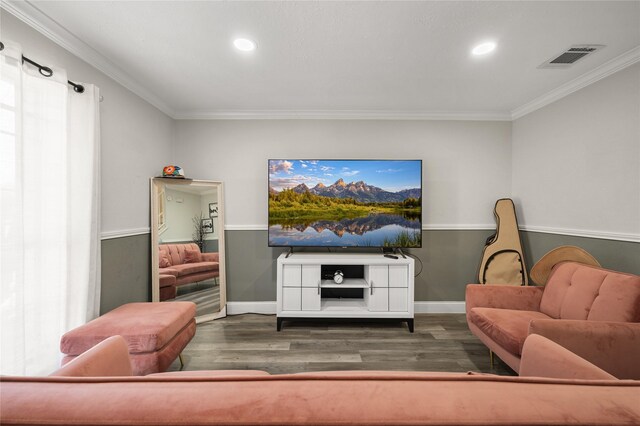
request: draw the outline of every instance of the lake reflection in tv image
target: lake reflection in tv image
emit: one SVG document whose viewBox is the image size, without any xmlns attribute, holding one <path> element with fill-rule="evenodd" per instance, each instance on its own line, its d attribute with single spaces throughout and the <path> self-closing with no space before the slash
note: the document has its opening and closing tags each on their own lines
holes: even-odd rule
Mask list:
<svg viewBox="0 0 640 426">
<path fill-rule="evenodd" d="M 421 247 L 421 160 L 269 160 L 269 246 L 377 247 Z"/>
</svg>

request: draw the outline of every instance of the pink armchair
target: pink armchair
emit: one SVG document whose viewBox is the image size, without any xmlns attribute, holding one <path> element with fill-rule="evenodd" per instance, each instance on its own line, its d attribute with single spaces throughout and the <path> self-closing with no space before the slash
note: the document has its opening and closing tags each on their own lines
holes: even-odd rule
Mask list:
<svg viewBox="0 0 640 426">
<path fill-rule="evenodd" d="M 640 276 L 627 274 L 572 262 L 564 262 L 555 267 L 545 287 L 517 287 L 490 285 L 468 285 L 466 291 L 466 307 L 468 327 L 486 346 L 518 373 L 525 339 L 531 334 L 538 334 L 548 338 L 618 378 L 640 379 L 640 315 Z"/>
</svg>

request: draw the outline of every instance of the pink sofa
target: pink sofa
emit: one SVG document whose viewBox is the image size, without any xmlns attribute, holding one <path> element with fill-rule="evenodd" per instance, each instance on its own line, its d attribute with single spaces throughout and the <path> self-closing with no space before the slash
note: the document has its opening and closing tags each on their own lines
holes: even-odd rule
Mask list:
<svg viewBox="0 0 640 426">
<path fill-rule="evenodd" d="M 504 377 L 482 374 L 410 372 L 352 371 L 273 375 L 260 371 L 201 371 L 162 373 L 139 377 L 130 376 L 131 368 L 126 345 L 119 336 L 114 336 L 79 357 L 49 377 L 0 377 L 0 425 L 24 424 L 161 425 L 296 424 L 352 425 L 393 424 L 432 425 L 450 424 L 465 425 L 496 424 L 520 425 L 543 424 L 574 424 L 607 425 L 640 424 L 640 381 L 613 379 L 600 369 L 540 336 L 531 336 L 524 345 L 523 366 L 540 377 Z M 578 368 L 579 378 L 554 378 L 558 370 L 553 364 L 561 360 L 564 370 Z"/>
<path fill-rule="evenodd" d="M 520 370 L 521 356 L 525 339 L 532 333 L 545 336 L 583 358 L 597 365 L 617 378 L 626 379 L 640 379 L 640 280 L 640 276 L 622 273 L 573 262 L 564 262 L 555 266 L 545 287 L 521 287 L 490 285 L 468 285 L 466 291 L 466 311 L 469 329 L 492 351 L 517 372 Z"/>
<path fill-rule="evenodd" d="M 163 244 L 159 245 L 159 256 L 160 300 L 163 301 L 175 298 L 176 291 L 176 287 L 185 284 L 193 283 L 219 277 L 219 253 L 201 253 L 199 247 L 194 243 L 187 244 Z"/>
</svg>

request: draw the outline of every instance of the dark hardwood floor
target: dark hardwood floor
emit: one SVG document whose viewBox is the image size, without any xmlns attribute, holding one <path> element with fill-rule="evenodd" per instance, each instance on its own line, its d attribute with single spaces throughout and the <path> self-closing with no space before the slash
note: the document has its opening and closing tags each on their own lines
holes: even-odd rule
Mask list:
<svg viewBox="0 0 640 426">
<path fill-rule="evenodd" d="M 464 314 L 416 314 L 415 319 L 415 332 L 410 334 L 405 323 L 348 322 L 329 322 L 317 320 L 312 322 L 285 322 L 281 332 L 276 332 L 276 315 L 244 314 L 197 325 L 196 335 L 183 352 L 184 370 L 251 369 L 263 370 L 273 374 L 292 373 L 308 371 L 361 370 L 445 371 L 454 372 L 477 371 L 505 375 L 516 375 L 513 371 L 497 358 L 492 368 L 489 362 L 488 349 L 469 331 Z M 170 366 L 170 371 L 179 370 L 180 366 L 177 360 Z"/>
</svg>

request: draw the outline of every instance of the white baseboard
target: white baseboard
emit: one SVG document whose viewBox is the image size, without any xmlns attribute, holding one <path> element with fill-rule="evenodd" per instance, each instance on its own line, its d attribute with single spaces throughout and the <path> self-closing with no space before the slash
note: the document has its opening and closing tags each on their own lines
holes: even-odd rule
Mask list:
<svg viewBox="0 0 640 426">
<path fill-rule="evenodd" d="M 465 302 L 461 301 L 418 301 L 414 303 L 415 313 L 465 313 Z M 276 314 L 276 301 L 265 301 L 257 302 L 227 302 L 227 314 L 234 315 L 250 313 L 271 314 Z"/>
<path fill-rule="evenodd" d="M 415 301 L 414 304 L 414 309 L 415 313 L 465 313 L 465 301 Z"/>
<path fill-rule="evenodd" d="M 234 315 L 250 313 L 269 314 L 276 314 L 277 309 L 276 305 L 276 301 L 255 301 L 253 302 L 227 302 L 227 311 L 228 315 Z"/>
</svg>

